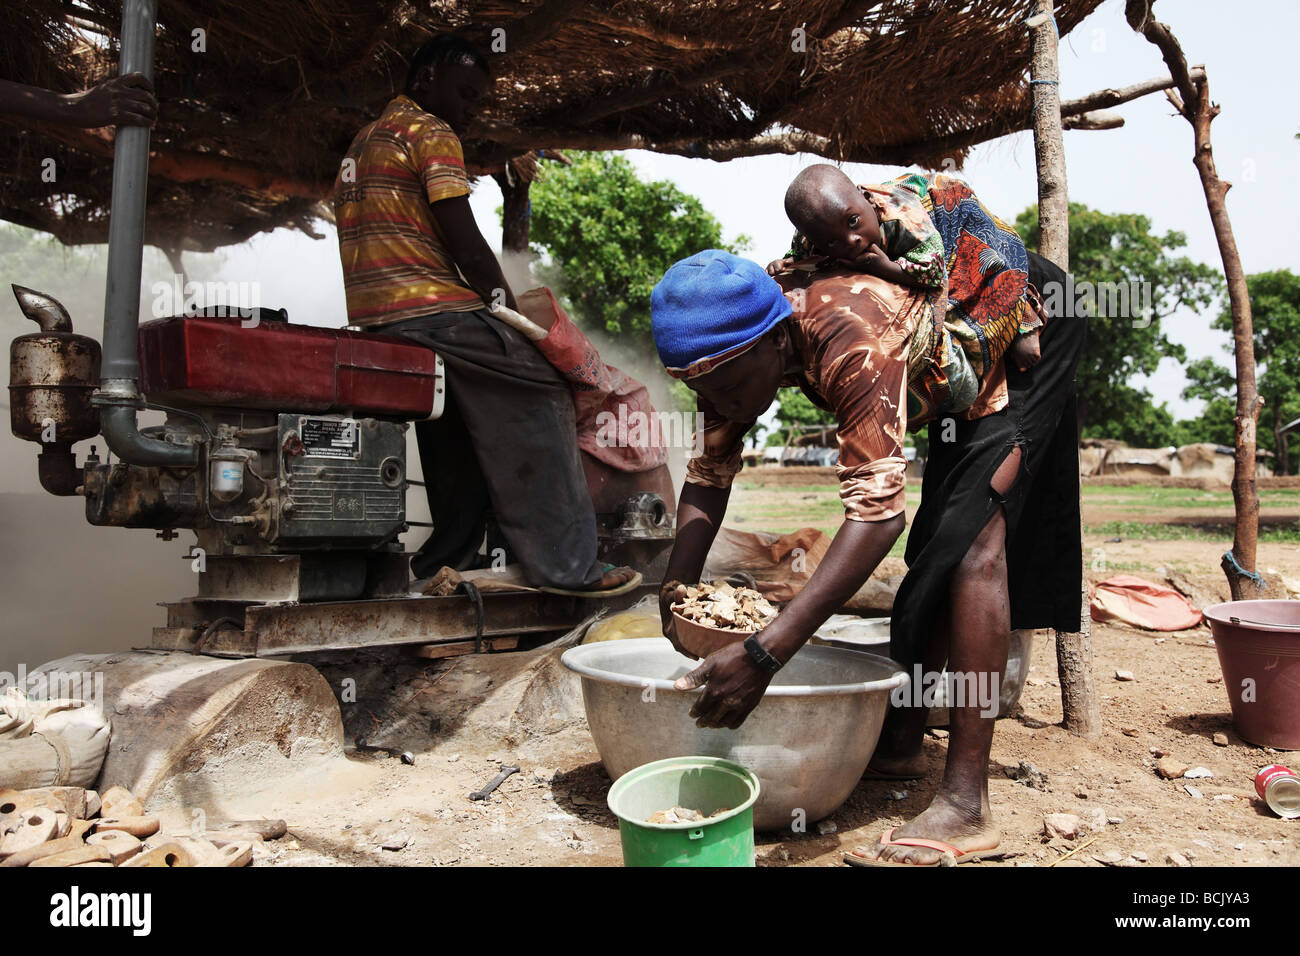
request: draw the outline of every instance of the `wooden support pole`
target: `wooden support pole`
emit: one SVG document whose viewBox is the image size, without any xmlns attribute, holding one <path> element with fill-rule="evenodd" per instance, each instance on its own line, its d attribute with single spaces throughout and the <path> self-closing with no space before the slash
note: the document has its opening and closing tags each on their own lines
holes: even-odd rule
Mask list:
<svg viewBox="0 0 1300 956">
<path fill-rule="evenodd" d="M 1058 38 L 1051 0 L 1037 0 L 1036 11 L 1029 21 L 1032 40 L 1031 82 L 1033 90 L 1034 137 L 1037 166 L 1041 254 L 1065 270 L 1069 270 L 1069 224 L 1068 195 L 1059 89 Z M 1065 729 L 1086 738 L 1097 738 L 1101 732 L 1100 711 L 1094 684 L 1088 585 L 1085 579 L 1082 589 L 1079 631 L 1075 633 L 1056 631 L 1055 638 Z"/>
<path fill-rule="evenodd" d="M 1202 186 L 1224 269 L 1232 317 L 1237 386 L 1234 476 L 1232 484 L 1235 510 L 1235 529 L 1232 550 L 1224 554 L 1222 563 L 1233 601 L 1264 597 L 1263 583 L 1256 573 L 1259 500 L 1256 487 L 1256 431 L 1258 415 L 1263 402 L 1257 393 L 1252 318 L 1247 282 L 1224 199 L 1231 183 L 1218 178 L 1212 152 L 1210 125 L 1221 109 L 1210 100 L 1206 73 L 1190 70 L 1180 45 L 1166 24 L 1154 19 L 1151 0 L 1128 0 L 1125 11 L 1128 24 L 1158 48 L 1170 71 L 1177 92 L 1169 91 L 1169 100 L 1193 128 L 1195 148 L 1193 158 Z"/>
<path fill-rule="evenodd" d="M 1106 130 L 1124 127 L 1125 119 L 1112 111 L 1094 110 L 1071 117 L 1063 117 L 1063 128 L 1075 130 Z"/>
<path fill-rule="evenodd" d="M 1168 89 L 1176 85 L 1169 76 L 1153 78 L 1118 88 L 1106 88 L 1076 99 L 1061 102 L 1061 111 L 1064 116 L 1072 116 L 1125 103 L 1152 93 Z M 1204 73 L 1202 67 L 1195 67 L 1191 72 L 1193 78 Z"/>
<path fill-rule="evenodd" d="M 1031 82 L 1033 90 L 1033 123 L 1038 189 L 1038 203 L 1040 230 L 1040 253 L 1065 271 L 1069 270 L 1068 191 L 1062 129 L 1058 58 L 1058 39 L 1051 0 L 1037 0 L 1035 16 L 1030 20 L 1032 43 Z"/>
</svg>

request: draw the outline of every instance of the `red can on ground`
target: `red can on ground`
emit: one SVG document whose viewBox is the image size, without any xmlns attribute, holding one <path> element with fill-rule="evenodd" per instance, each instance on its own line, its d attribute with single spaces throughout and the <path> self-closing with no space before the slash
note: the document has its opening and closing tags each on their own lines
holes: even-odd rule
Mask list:
<svg viewBox="0 0 1300 956">
<path fill-rule="evenodd" d="M 1260 769 L 1255 780 L 1255 788 L 1261 799 L 1278 815 L 1287 819 L 1300 818 L 1300 777 L 1288 768 L 1279 764 L 1272 764 Z"/>
</svg>

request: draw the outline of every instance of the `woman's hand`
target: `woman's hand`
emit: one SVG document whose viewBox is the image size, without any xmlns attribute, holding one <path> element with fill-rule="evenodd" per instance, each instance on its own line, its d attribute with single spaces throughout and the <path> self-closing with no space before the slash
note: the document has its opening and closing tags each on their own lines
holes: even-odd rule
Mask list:
<svg viewBox="0 0 1300 956">
<path fill-rule="evenodd" d="M 879 521 L 844 521 L 806 585 L 759 635 L 762 646 L 779 661 L 789 661 L 833 612 L 842 607 L 870 575 L 904 529 L 905 518 L 902 513 Z M 690 712 L 699 727 L 739 727 L 762 698 L 773 676 L 752 660 L 741 641 L 720 649 L 675 683 L 676 690 L 691 690 L 703 686 L 705 690 Z"/>
<path fill-rule="evenodd" d="M 796 261 L 794 258 L 782 258 L 771 261 L 766 267 L 766 272 L 771 276 L 775 276 L 783 272 L 789 271 L 794 265 Z"/>
<path fill-rule="evenodd" d="M 703 728 L 738 728 L 762 699 L 773 675 L 759 667 L 744 648 L 743 642 L 737 642 L 726 646 L 710 655 L 695 669 L 677 680 L 674 685 L 675 690 L 688 691 L 703 686 L 704 690 L 690 711 L 690 716 L 696 719 L 696 726 Z"/>
</svg>

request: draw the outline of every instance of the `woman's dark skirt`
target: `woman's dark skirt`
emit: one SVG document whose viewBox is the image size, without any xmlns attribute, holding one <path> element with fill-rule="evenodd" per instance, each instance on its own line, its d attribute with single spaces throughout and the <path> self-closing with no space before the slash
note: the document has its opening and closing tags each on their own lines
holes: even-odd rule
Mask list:
<svg viewBox="0 0 1300 956">
<path fill-rule="evenodd" d="M 948 606 L 951 574 L 1000 506 L 1006 517 L 1008 579 L 1012 628 L 1053 628 L 1070 632 L 1079 628 L 1082 579 L 1075 374 L 1085 337 L 1086 320 L 1081 316 L 1052 314 L 1041 335 L 1041 362 L 1023 374 L 1008 364 L 1008 407 L 976 421 L 947 422 L 938 419 L 929 426 L 929 457 L 925 466 L 920 507 L 912 523 L 905 556 L 909 570 L 894 600 L 891 630 L 891 655 L 909 671 L 921 659 L 938 611 Z M 1029 278 L 1051 304 L 1065 302 L 1064 295 L 1047 296 L 1051 282 L 1065 283 L 1065 272 L 1036 254 L 1030 253 Z M 989 485 L 998 467 L 1017 444 L 1023 448 L 1018 480 L 1003 499 Z"/>
</svg>

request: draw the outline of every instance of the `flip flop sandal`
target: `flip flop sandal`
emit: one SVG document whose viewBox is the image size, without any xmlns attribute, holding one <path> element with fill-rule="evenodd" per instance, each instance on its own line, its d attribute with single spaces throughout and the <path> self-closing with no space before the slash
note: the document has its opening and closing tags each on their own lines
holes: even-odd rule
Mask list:
<svg viewBox="0 0 1300 956">
<path fill-rule="evenodd" d="M 920 847 L 952 854 L 958 865 L 1001 855 L 1002 851 L 996 848 L 982 851 L 962 851 L 951 845 L 940 841 L 907 837 L 892 839 L 897 827 L 883 833 L 876 847 L 893 846 Z M 941 865 L 939 861 L 932 863 L 906 863 L 864 858 L 850 852 L 844 854 L 844 862 L 851 866 L 866 867 L 936 867 Z"/>
<path fill-rule="evenodd" d="M 609 589 L 596 590 L 576 589 L 567 589 L 545 586 L 541 586 L 537 590 L 556 595 L 589 598 L 607 598 L 628 593 L 639 587 L 643 581 L 643 575 L 639 572 L 634 571 L 631 579 L 623 584 Z M 616 569 L 611 564 L 602 569 L 606 572 Z"/>
</svg>

